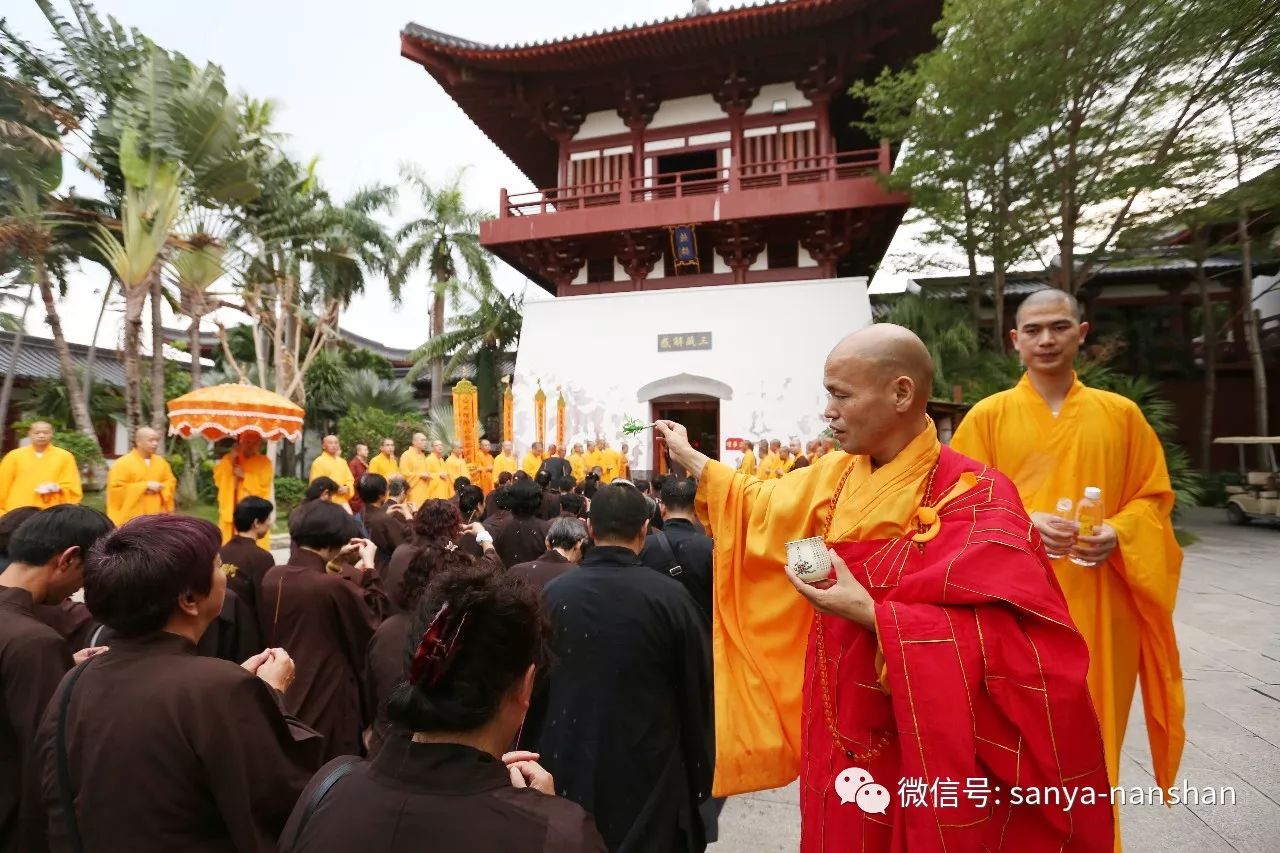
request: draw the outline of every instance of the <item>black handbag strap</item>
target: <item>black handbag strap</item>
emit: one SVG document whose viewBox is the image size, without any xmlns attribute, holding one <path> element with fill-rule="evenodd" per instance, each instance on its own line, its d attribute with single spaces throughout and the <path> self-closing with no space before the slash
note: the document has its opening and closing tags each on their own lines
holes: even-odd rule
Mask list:
<svg viewBox="0 0 1280 853">
<path fill-rule="evenodd" d="M 91 659 L 73 669 L 61 698 L 58 721 L 56 729 L 56 753 L 58 789 L 71 850 L 75 853 L 82 851 L 83 845 L 75 812 L 74 793 L 71 783 L 66 736 L 68 710 L 73 691 L 77 681 L 93 660 Z"/>
<path fill-rule="evenodd" d="M 294 845 L 302 839 L 304 830 L 312 815 L 318 808 L 322 800 L 336 784 L 342 778 L 350 772 L 360 760 L 357 756 L 345 756 L 343 762 L 332 768 L 316 787 L 306 802 L 305 806 L 293 835 Z"/>
<path fill-rule="evenodd" d="M 679 562 L 672 543 L 663 531 L 659 530 L 653 534 L 659 549 L 670 566 L 667 570 L 667 574 L 673 578 L 683 582 L 681 577 L 683 573 L 683 569 Z"/>
</svg>

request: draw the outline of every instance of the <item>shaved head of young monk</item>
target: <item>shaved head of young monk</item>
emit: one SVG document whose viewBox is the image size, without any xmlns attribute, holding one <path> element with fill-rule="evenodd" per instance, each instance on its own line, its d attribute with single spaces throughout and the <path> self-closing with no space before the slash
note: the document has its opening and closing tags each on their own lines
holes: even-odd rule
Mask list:
<svg viewBox="0 0 1280 853">
<path fill-rule="evenodd" d="M 829 354 L 824 366 L 824 386 L 829 394 L 824 416 L 830 423 L 834 438 L 845 452 L 870 456 L 876 467 L 889 462 L 924 429 L 926 404 L 931 394 L 934 370 L 932 359 L 923 342 L 911 331 L 896 324 L 875 324 L 848 335 Z"/>
<path fill-rule="evenodd" d="M 1016 314 L 1015 327 L 1011 332 L 1011 340 L 1027 369 L 1035 374 L 1069 376 L 1073 370 L 1075 358 L 1088 333 L 1089 324 L 1080 320 L 1080 306 L 1075 297 L 1058 289 L 1048 288 L 1031 293 L 1020 305 Z"/>
</svg>

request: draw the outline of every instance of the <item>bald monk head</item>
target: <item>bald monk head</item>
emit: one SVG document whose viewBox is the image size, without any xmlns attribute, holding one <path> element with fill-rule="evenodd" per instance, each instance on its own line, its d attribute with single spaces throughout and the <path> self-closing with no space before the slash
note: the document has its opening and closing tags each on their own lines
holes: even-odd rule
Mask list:
<svg viewBox="0 0 1280 853">
<path fill-rule="evenodd" d="M 427 442 L 427 437 L 424 433 L 418 432 L 413 435 L 412 441 L 412 445 L 421 451 L 425 451 L 428 445 Z"/>
<path fill-rule="evenodd" d="M 464 449 L 461 442 L 453 442 L 451 446 L 451 455 L 459 458 L 464 455 Z"/>
<path fill-rule="evenodd" d="M 53 429 L 50 423 L 43 421 L 36 421 L 29 426 L 28 435 L 31 445 L 36 452 L 42 452 L 49 447 L 53 434 Z"/>
<path fill-rule="evenodd" d="M 443 442 L 439 440 L 434 440 L 431 444 L 432 453 L 437 456 L 442 457 L 443 455 L 444 446 Z"/>
<path fill-rule="evenodd" d="M 146 459 L 150 458 L 158 449 L 160 438 L 159 432 L 149 427 L 140 427 L 135 434 L 134 446 L 142 457 Z"/>
<path fill-rule="evenodd" d="M 842 449 L 850 454 L 869 455 L 876 466 L 888 463 L 924 429 L 926 405 L 932 391 L 934 370 L 932 359 L 923 342 L 910 329 L 880 322 L 846 336 L 828 355 L 824 368 L 824 386 L 830 395 L 824 415 L 830 423 L 833 436 Z"/>
<path fill-rule="evenodd" d="M 1080 347 L 1084 343 L 1090 324 L 1080 321 L 1080 306 L 1075 296 L 1054 288 L 1046 288 L 1029 295 L 1018 308 L 1014 328 L 1010 333 L 1012 342 L 1024 364 L 1031 373 L 1052 377 L 1062 377 L 1074 371 L 1074 363 Z"/>
<path fill-rule="evenodd" d="M 339 440 L 336 435 L 325 435 L 322 440 L 322 451 L 336 457 L 342 452 Z"/>
</svg>

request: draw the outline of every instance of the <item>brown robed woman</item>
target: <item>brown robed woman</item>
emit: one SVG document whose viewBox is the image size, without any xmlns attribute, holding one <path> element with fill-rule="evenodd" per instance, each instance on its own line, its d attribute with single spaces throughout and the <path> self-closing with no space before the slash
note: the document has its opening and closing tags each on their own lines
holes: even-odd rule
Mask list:
<svg viewBox="0 0 1280 853">
<path fill-rule="evenodd" d="M 484 853 L 511 850 L 593 853 L 606 850 L 590 816 L 579 805 L 555 795 L 554 779 L 537 762 L 537 754 L 506 752 L 526 716 L 537 668 L 546 664 L 548 623 L 535 590 L 518 579 L 488 566 L 456 565 L 439 572 L 423 594 L 402 649 L 408 664 L 405 681 L 394 691 L 387 712 L 400 733 L 390 736 L 372 762 L 340 758 L 323 767 L 304 791 L 280 840 L 281 853 L 346 853 L 355 849 L 390 853 Z"/>
<path fill-rule="evenodd" d="M 154 515 L 135 518 L 102 540 L 92 549 L 84 572 L 86 604 L 115 634 L 110 649 L 69 672 L 50 701 L 38 738 L 42 799 L 48 818 L 49 850 L 58 851 L 92 850 L 96 853 L 170 853 L 182 850 L 264 853 L 274 850 L 278 834 L 308 777 L 321 760 L 321 738 L 283 712 L 282 695 L 293 679 L 293 660 L 281 649 L 269 649 L 242 664 L 197 655 L 196 643 L 221 611 L 226 584 L 218 557 L 220 534 L 212 524 L 191 517 Z"/>
<path fill-rule="evenodd" d="M 285 646 L 298 655 L 297 682 L 286 697 L 289 708 L 302 720 L 325 737 L 325 758 L 363 754 L 363 730 L 372 717 L 372 710 L 363 706 L 361 684 L 367 647 L 377 625 L 377 618 L 365 601 L 364 575 L 374 574 L 375 544 L 359 538 L 359 525 L 346 510 L 323 500 L 300 506 L 290 517 L 290 535 L 295 548 L 289 564 L 273 568 L 265 576 L 257 609 L 264 639 L 268 644 Z M 335 560 L 351 553 L 359 556 L 355 570 L 330 571 Z"/>
</svg>

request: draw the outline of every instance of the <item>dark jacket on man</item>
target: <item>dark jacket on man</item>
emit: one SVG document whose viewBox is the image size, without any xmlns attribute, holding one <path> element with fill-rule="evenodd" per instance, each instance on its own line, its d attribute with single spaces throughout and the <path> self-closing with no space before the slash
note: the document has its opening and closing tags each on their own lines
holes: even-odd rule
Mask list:
<svg viewBox="0 0 1280 853">
<path fill-rule="evenodd" d="M 542 594 L 553 623 L 553 665 L 543 686 L 535 694 L 519 746 L 541 753 L 541 762 L 554 776 L 559 794 L 582 805 L 593 817 L 609 849 L 618 853 L 694 853 L 706 847 L 698 806 L 709 794 L 714 761 L 711 722 L 711 668 L 707 621 L 678 582 L 646 569 L 634 552 L 622 547 L 595 546 L 576 569 L 549 583 Z"/>
<path fill-rule="evenodd" d="M 540 590 L 544 589 L 547 584 L 577 567 L 571 562 L 554 549 L 550 549 L 535 560 L 514 565 L 508 571 L 513 575 L 521 577 Z"/>
<path fill-rule="evenodd" d="M 703 532 L 701 525 L 683 518 L 669 518 L 661 531 L 654 531 L 647 537 L 640 558 L 644 564 L 661 573 L 670 575 L 674 565 L 680 565 L 680 572 L 675 577 L 690 593 L 707 618 L 711 619 L 712 595 L 713 540 Z M 662 548 L 660 537 L 665 537 L 670 549 Z"/>
<path fill-rule="evenodd" d="M 36 747 L 37 732 L 48 703 L 64 674 L 74 665 L 64 637 L 36 617 L 37 606 L 28 590 L 15 587 L 0 587 L 0 853 L 19 853 L 42 849 L 44 842 L 43 814 L 39 804 L 39 793 L 33 782 L 38 779 Z"/>
</svg>

